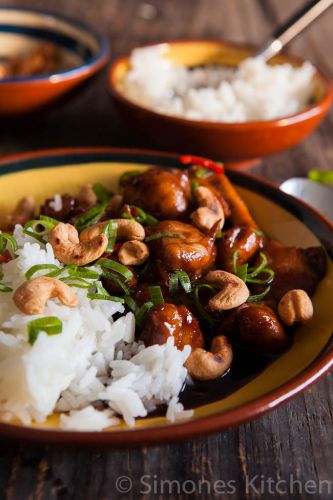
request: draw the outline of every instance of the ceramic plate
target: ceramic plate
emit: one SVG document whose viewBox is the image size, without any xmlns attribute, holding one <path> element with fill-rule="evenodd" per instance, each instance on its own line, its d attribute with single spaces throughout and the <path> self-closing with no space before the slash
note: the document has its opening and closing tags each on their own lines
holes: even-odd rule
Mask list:
<svg viewBox="0 0 333 500">
<path fill-rule="evenodd" d="M 333 344 L 331 336 L 333 329 L 333 320 L 331 298 L 333 294 L 333 228 L 330 223 L 306 205 L 264 181 L 243 173 L 229 172 L 229 176 L 245 200 L 258 223 L 268 235 L 287 244 L 305 247 L 322 244 L 328 253 L 328 274 L 321 282 L 313 298 L 315 315 L 311 322 L 297 329 L 292 347 L 262 370 L 260 374 L 225 397 L 195 408 L 194 417 L 186 422 L 171 424 L 163 417 L 154 417 L 138 420 L 134 429 L 129 429 L 124 425 L 100 432 L 78 432 L 59 430 L 57 417 L 52 415 L 44 425 L 23 426 L 18 424 L 0 424 L 0 433 L 4 436 L 33 441 L 52 443 L 99 446 L 126 446 L 151 443 L 156 443 L 189 438 L 199 434 L 217 431 L 253 418 L 276 407 L 305 389 L 327 372 L 333 364 Z M 180 167 L 177 156 L 139 151 L 103 149 L 76 149 L 35 153 L 8 158 L 0 162 L 0 215 L 10 211 L 18 199 L 27 194 L 31 194 L 41 201 L 57 192 L 70 192 L 75 194 L 82 184 L 99 181 L 112 187 L 123 172 L 129 169 L 137 169 L 152 165 Z"/>
</svg>

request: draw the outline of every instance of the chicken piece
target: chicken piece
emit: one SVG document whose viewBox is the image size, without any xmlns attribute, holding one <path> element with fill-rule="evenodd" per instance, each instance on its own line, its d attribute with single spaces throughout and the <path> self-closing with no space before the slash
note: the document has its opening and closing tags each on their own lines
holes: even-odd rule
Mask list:
<svg viewBox="0 0 333 500">
<path fill-rule="evenodd" d="M 227 316 L 222 321 L 219 328 L 218 335 L 225 335 L 242 346 L 249 349 L 265 354 L 275 354 L 287 348 L 289 344 L 289 338 L 286 333 L 283 326 L 275 313 L 271 308 L 264 304 L 246 303 L 234 310 Z"/>
<path fill-rule="evenodd" d="M 272 269 L 275 273 L 271 289 L 266 298 L 279 301 L 284 294 L 290 290 L 295 289 L 301 289 L 305 291 L 310 295 L 313 294 L 320 280 L 325 276 L 327 263 L 324 249 L 321 247 L 312 247 L 304 249 L 284 245 L 271 239 L 265 246 L 263 251 L 268 259 L 266 267 Z M 254 293 L 260 293 L 263 289 L 258 286 L 253 288 Z"/>
<path fill-rule="evenodd" d="M 183 270 L 188 273 L 191 279 L 197 279 L 212 267 L 216 259 L 216 249 L 214 244 L 218 225 L 218 222 L 207 235 L 204 234 L 192 225 L 177 221 L 168 220 L 162 221 L 146 228 L 146 234 L 148 238 L 155 234 L 161 236 L 165 234 L 180 235 L 180 237 L 160 237 L 148 243 L 153 261 L 160 276 L 164 281 L 168 279 L 169 273 L 178 270 Z"/>
<path fill-rule="evenodd" d="M 191 192 L 188 176 L 185 172 L 169 169 L 153 168 L 139 174 L 127 176 L 121 184 L 123 191 L 124 202 L 130 204 L 139 206 L 148 213 L 160 219 L 170 219 L 181 218 L 187 213 Z"/>
<path fill-rule="evenodd" d="M 217 256 L 220 268 L 229 272 L 234 272 L 233 258 L 236 251 L 239 251 L 237 257 L 237 265 L 239 266 L 251 261 L 263 245 L 263 238 L 258 231 L 248 227 L 240 227 L 238 226 L 222 232 L 222 237 L 217 244 Z"/>
<path fill-rule="evenodd" d="M 171 335 L 174 337 L 175 345 L 178 349 L 182 349 L 186 345 L 190 345 L 192 349 L 204 346 L 204 339 L 197 320 L 187 308 L 183 305 L 178 306 L 166 303 L 161 305 L 156 306 L 149 312 L 148 317 L 140 337 L 147 347 L 154 344 L 164 344 Z"/>
</svg>

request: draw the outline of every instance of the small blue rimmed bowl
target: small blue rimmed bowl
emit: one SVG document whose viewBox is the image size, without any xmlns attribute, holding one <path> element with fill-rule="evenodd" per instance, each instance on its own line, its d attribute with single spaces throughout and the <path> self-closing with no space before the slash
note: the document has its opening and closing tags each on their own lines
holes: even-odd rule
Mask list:
<svg viewBox="0 0 333 500">
<path fill-rule="evenodd" d="M 6 61 L 32 53 L 47 44 L 51 44 L 56 49 L 58 61 L 56 69 L 49 72 L 35 74 L 31 76 L 8 76 L 0 79 L 0 114 L 8 115 L 33 111 L 54 101 L 70 91 L 90 78 L 103 68 L 107 62 L 109 53 L 109 47 L 106 39 L 89 27 L 77 21 L 52 12 L 26 8 L 18 8 L 7 6 L 0 6 L 0 61 Z"/>
</svg>

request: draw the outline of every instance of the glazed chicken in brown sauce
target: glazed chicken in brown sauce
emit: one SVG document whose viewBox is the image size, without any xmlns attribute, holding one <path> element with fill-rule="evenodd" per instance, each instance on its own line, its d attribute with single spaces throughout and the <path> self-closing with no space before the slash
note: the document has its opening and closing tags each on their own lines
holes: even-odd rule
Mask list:
<svg viewBox="0 0 333 500">
<path fill-rule="evenodd" d="M 291 345 L 293 326 L 310 320 L 313 312 L 310 298 L 326 271 L 326 256 L 322 247 L 303 249 L 284 245 L 269 238 L 256 223 L 243 200 L 223 172 L 212 171 L 194 163 L 190 168 L 176 169 L 154 167 L 140 171 L 129 171 L 120 178 L 118 193 L 113 193 L 100 184 L 84 186 L 76 198 L 64 193 L 57 205 L 53 199 L 47 199 L 41 208 L 41 214 L 75 227 L 80 241 L 88 243 L 102 234 L 101 245 L 106 244 L 99 256 L 103 272 L 102 281 L 105 293 L 122 297 L 126 308 L 134 312 L 136 319 L 136 336 L 147 346 L 165 343 L 171 335 L 178 349 L 190 344 L 192 350 L 186 365 L 193 380 L 205 381 L 220 378 L 236 363 L 234 353 L 239 349 L 267 356 L 277 355 Z"/>
</svg>

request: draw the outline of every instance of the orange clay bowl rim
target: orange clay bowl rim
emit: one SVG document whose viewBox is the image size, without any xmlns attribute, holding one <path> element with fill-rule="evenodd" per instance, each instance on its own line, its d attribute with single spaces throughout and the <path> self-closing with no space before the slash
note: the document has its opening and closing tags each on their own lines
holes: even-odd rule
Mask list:
<svg viewBox="0 0 333 500">
<path fill-rule="evenodd" d="M 331 337 L 326 346 L 316 359 L 299 374 L 286 383 L 253 401 L 241 405 L 233 409 L 211 415 L 194 420 L 162 426 L 130 430 L 93 432 L 71 431 L 27 427 L 4 423 L 0 423 L 0 434 L 2 438 L 21 439 L 27 441 L 72 447 L 118 448 L 167 443 L 188 439 L 221 431 L 253 419 L 276 408 L 304 391 L 330 371 L 333 366 L 333 345 Z M 15 173 L 21 170 L 18 163 L 36 159 L 41 161 L 53 159 L 53 167 L 71 165 L 75 156 L 94 155 L 89 161 L 128 162 L 128 157 L 135 163 L 138 156 L 145 157 L 145 161 L 140 160 L 139 163 L 153 164 L 155 158 L 163 158 L 175 162 L 180 158 L 175 154 L 155 151 L 121 148 L 95 147 L 86 148 L 82 147 L 45 150 L 9 155 L 0 159 L 0 175 L 3 166 L 13 164 Z M 275 197 L 274 201 L 281 205 L 282 200 L 287 200 L 292 207 L 298 207 L 303 212 L 310 214 L 313 218 L 321 221 L 333 236 L 333 224 L 320 213 L 302 201 L 279 190 L 277 186 L 259 177 L 247 173 L 228 171 L 233 178 L 244 180 L 242 185 L 250 189 L 252 185 L 261 184 L 270 191 L 274 191 Z M 108 155 L 118 155 L 117 159 L 104 159 Z M 119 159 L 119 155 L 127 156 L 123 160 Z M 28 171 L 37 167 L 27 166 Z M 179 167 L 185 167 L 179 162 Z M 267 197 L 268 193 L 261 196 Z"/>
<path fill-rule="evenodd" d="M 316 72 L 325 84 L 326 88 L 325 94 L 321 100 L 307 107 L 302 111 L 289 115 L 270 120 L 266 120 L 239 122 L 216 122 L 204 120 L 193 120 L 161 113 L 142 106 L 127 98 L 125 94 L 117 89 L 117 85 L 115 81 L 115 74 L 119 65 L 129 61 L 130 53 L 116 59 L 111 65 L 108 72 L 109 90 L 112 96 L 133 109 L 137 111 L 144 112 L 152 117 L 185 126 L 200 128 L 214 129 L 224 131 L 248 131 L 252 130 L 291 126 L 308 120 L 316 116 L 327 113 L 333 101 L 333 80 L 313 63 Z M 141 45 L 134 48 L 139 48 L 156 47 L 160 45 L 168 45 L 201 43 L 231 47 L 249 49 L 254 49 L 254 46 L 227 41 L 214 39 L 191 39 L 187 40 L 177 39 L 162 41 L 156 43 Z M 282 53 L 292 61 L 300 63 L 305 62 L 305 59 L 283 52 Z"/>
</svg>

